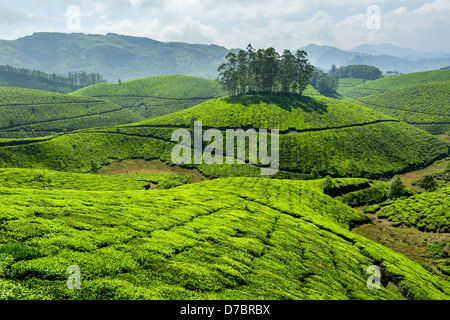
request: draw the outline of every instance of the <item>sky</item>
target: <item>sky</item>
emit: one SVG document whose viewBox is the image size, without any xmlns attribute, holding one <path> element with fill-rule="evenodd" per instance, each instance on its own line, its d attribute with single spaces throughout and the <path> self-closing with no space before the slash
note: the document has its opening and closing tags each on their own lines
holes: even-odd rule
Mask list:
<svg viewBox="0 0 450 320">
<path fill-rule="evenodd" d="M 347 50 L 363 44 L 377 44 L 388 43 L 421 51 L 435 51 L 450 52 L 450 41 L 446 40 L 450 29 L 450 0 L 273 0 L 105 0 L 0 0 L 0 39 L 12 40 L 38 32 L 60 32 L 69 33 L 76 32 L 96 34 L 116 33 L 126 35 L 146 37 L 161 41 L 178 41 L 191 43 L 216 44 L 230 48 L 244 48 L 250 43 L 256 48 L 273 47 L 280 51 L 285 49 L 294 50 L 310 44 L 328 45 Z"/>
</svg>

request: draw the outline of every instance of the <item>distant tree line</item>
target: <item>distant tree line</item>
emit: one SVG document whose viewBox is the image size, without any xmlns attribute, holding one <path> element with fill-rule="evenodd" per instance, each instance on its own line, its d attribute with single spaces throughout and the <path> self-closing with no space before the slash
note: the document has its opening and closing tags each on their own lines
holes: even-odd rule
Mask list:
<svg viewBox="0 0 450 320">
<path fill-rule="evenodd" d="M 52 91 L 60 91 L 65 89 L 76 90 L 86 86 L 93 85 L 93 84 L 107 82 L 107 80 L 97 73 L 88 73 L 84 71 L 78 72 L 70 72 L 68 76 L 58 75 L 54 73 L 50 74 L 41 71 L 22 68 L 18 68 L 6 65 L 0 66 L 0 78 L 4 86 L 12 86 L 29 88 L 33 86 L 37 86 L 36 81 L 49 88 L 53 88 L 54 90 L 48 89 Z"/>
<path fill-rule="evenodd" d="M 331 76 L 339 78 L 356 78 L 368 80 L 373 80 L 380 79 L 383 75 L 382 71 L 378 68 L 373 66 L 365 65 L 354 65 L 342 66 L 338 68 L 334 65 L 331 67 L 330 74 Z"/>
<path fill-rule="evenodd" d="M 221 65 L 218 69 L 219 75 L 217 79 L 228 92 L 230 96 L 241 95 L 255 93 L 271 93 L 280 92 L 301 95 L 309 83 L 310 78 L 314 68 L 308 61 L 306 52 L 299 50 L 294 54 L 288 50 L 284 50 L 282 56 L 273 48 L 254 50 L 250 44 L 246 50 L 239 50 L 237 54 L 230 52 L 226 57 L 226 62 Z"/>
</svg>

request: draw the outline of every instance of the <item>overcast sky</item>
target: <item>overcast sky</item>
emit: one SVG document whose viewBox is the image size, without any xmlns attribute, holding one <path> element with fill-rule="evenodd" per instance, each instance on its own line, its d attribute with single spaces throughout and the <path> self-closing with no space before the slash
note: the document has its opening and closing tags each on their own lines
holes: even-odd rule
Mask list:
<svg viewBox="0 0 450 320">
<path fill-rule="evenodd" d="M 272 46 L 281 51 L 285 49 L 295 50 L 310 43 L 335 46 L 342 49 L 350 49 L 362 44 L 390 43 L 419 50 L 433 50 L 450 52 L 450 44 L 448 40 L 450 29 L 450 0 L 321 0 L 168 0 L 164 1 L 152 0 L 8 0 L 0 0 L 0 39 L 14 39 L 42 31 L 95 33 L 104 34 L 110 32 L 127 35 L 142 36 L 162 41 L 180 41 L 192 43 L 216 44 L 231 48 L 244 48 L 250 43 L 256 48 L 264 48 Z M 368 12 L 369 6 L 378 6 L 381 19 L 377 19 L 376 10 Z"/>
</svg>

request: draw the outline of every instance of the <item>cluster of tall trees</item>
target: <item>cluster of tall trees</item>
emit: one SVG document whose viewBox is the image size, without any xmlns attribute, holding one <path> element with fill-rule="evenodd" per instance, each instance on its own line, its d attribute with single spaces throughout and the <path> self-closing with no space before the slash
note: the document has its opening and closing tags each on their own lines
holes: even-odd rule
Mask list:
<svg viewBox="0 0 450 320">
<path fill-rule="evenodd" d="M 342 66 L 338 68 L 334 65 L 331 67 L 330 74 L 331 76 L 339 78 L 356 78 L 368 80 L 373 80 L 380 79 L 383 75 L 382 71 L 378 68 L 374 66 L 364 65 L 354 65 Z"/>
<path fill-rule="evenodd" d="M 299 50 L 294 54 L 288 50 L 284 50 L 282 56 L 273 48 L 254 50 L 250 44 L 246 50 L 240 50 L 236 53 L 230 52 L 226 57 L 226 62 L 221 65 L 218 69 L 219 76 L 217 80 L 221 83 L 228 92 L 230 96 L 243 95 L 249 93 L 271 93 L 278 92 L 296 94 L 301 95 L 309 83 L 309 80 L 314 68 L 308 61 L 306 52 Z"/>
<path fill-rule="evenodd" d="M 329 73 L 326 73 L 320 70 L 315 69 L 312 74 L 310 78 L 310 83 L 317 91 L 323 95 L 329 96 L 336 94 L 339 86 L 339 82 L 337 77 L 333 76 Z"/>
<path fill-rule="evenodd" d="M 107 80 L 97 73 L 88 73 L 84 71 L 78 72 L 71 72 L 66 76 L 54 74 L 48 74 L 41 71 L 24 68 L 19 68 L 6 65 L 0 67 L 0 78 L 4 85 L 19 87 L 24 87 L 37 86 L 36 89 L 47 89 L 53 91 L 58 91 L 66 89 L 75 90 L 79 89 L 83 87 L 99 83 L 107 82 Z M 37 85 L 37 82 L 41 84 L 42 88 Z"/>
</svg>

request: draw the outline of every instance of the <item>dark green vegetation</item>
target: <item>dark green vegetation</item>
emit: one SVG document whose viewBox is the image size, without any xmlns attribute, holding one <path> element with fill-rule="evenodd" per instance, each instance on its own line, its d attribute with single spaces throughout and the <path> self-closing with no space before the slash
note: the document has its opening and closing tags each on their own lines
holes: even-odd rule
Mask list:
<svg viewBox="0 0 450 320">
<path fill-rule="evenodd" d="M 366 96 L 384 93 L 388 91 L 396 90 L 406 88 L 415 85 L 433 82 L 446 81 L 450 80 L 450 70 L 436 70 L 434 71 L 429 71 L 412 73 L 401 75 L 384 77 L 384 78 L 362 84 L 354 87 L 346 92 L 346 96 L 357 99 Z"/>
<path fill-rule="evenodd" d="M 72 93 L 73 96 L 78 95 L 97 98 L 106 100 L 129 110 L 145 118 L 152 118 L 182 110 L 193 106 L 207 100 L 220 97 L 225 95 L 225 93 L 217 82 L 212 80 L 189 76 L 183 76 L 160 76 L 141 79 L 113 84 L 99 84 L 87 87 Z"/>
<path fill-rule="evenodd" d="M 48 191 L 0 188 L 2 200 L 0 207 L 0 266 L 2 270 L 0 278 L 1 298 L 9 299 L 223 299 L 449 299 L 450 285 L 418 263 L 350 231 L 349 227 L 368 221 L 366 216 L 322 193 L 319 180 L 310 182 L 267 179 L 231 178 L 214 180 L 168 190 L 107 192 L 60 190 Z M 381 266 L 389 281 L 379 290 L 368 290 L 366 283 L 369 276 L 366 271 L 371 264 Z M 81 290 L 70 290 L 66 288 L 67 268 L 76 264 L 81 270 Z"/>
<path fill-rule="evenodd" d="M 336 94 L 339 87 L 339 81 L 337 77 L 333 76 L 329 73 L 326 73 L 322 71 L 315 69 L 312 74 L 310 78 L 310 84 L 321 94 L 327 96 L 333 96 Z"/>
<path fill-rule="evenodd" d="M 381 94 L 376 94 L 359 98 L 358 100 L 373 109 L 408 123 L 413 124 L 433 134 L 443 134 L 450 131 L 450 80 L 445 81 L 431 82 L 417 85 L 413 85 L 403 89 L 388 91 Z"/>
<path fill-rule="evenodd" d="M 91 161 L 95 161 L 100 165 L 108 163 L 110 159 L 124 160 L 133 158 L 158 159 L 170 162 L 171 151 L 175 144 L 170 138 L 175 128 L 191 128 L 194 120 L 202 120 L 203 126 L 222 129 L 224 133 L 226 128 L 245 128 L 252 127 L 256 129 L 275 128 L 280 129 L 280 171 L 311 175 L 314 171 L 323 176 L 329 174 L 333 176 L 375 177 L 382 176 L 425 165 L 448 154 L 448 147 L 446 143 L 414 127 L 353 103 L 318 96 L 311 97 L 245 96 L 241 97 L 215 99 L 185 110 L 139 123 L 117 127 L 86 130 L 54 137 L 42 142 L 27 140 L 15 142 L 5 141 L 0 149 L 0 161 L 3 166 L 28 168 L 35 167 L 58 170 L 85 172 L 90 170 Z M 207 177 L 247 176 L 259 176 L 259 168 L 248 165 L 202 165 L 197 168 Z"/>
<path fill-rule="evenodd" d="M 53 74 L 47 74 L 41 71 L 33 70 L 22 68 L 16 68 L 9 66 L 0 66 L 0 86 L 25 88 L 48 91 L 62 93 L 68 93 L 86 86 L 92 85 L 98 83 L 107 82 L 99 73 L 73 72 L 69 72 L 68 76 L 64 76 Z"/>
<path fill-rule="evenodd" d="M 232 52 L 228 53 L 226 57 L 226 62 L 219 66 L 218 71 L 219 75 L 218 80 L 228 92 L 230 96 L 243 95 L 249 93 L 268 93 L 281 92 L 285 94 L 297 94 L 301 95 L 308 85 L 311 74 L 314 68 L 306 59 L 307 52 L 298 50 L 294 55 L 287 49 L 281 55 L 273 48 L 254 50 L 250 44 L 246 51 L 241 50 L 236 54 Z"/>
<path fill-rule="evenodd" d="M 330 75 L 339 78 L 353 78 L 369 80 L 376 80 L 381 78 L 383 74 L 381 70 L 377 67 L 365 65 L 354 65 L 342 66 L 338 68 L 333 64 L 330 71 Z"/>
<path fill-rule="evenodd" d="M 97 99 L 78 96 L 73 96 L 30 89 L 14 88 L 6 88 L 0 88 L 0 138 L 21 138 L 52 135 L 52 133 L 67 132 L 85 128 L 116 125 L 138 121 L 143 119 L 132 112 L 112 103 Z"/>
<path fill-rule="evenodd" d="M 450 187 L 446 187 L 433 192 L 420 194 L 403 200 L 398 201 L 382 209 L 378 214 L 378 218 L 388 218 L 394 226 L 406 225 L 407 226 L 417 227 L 419 230 L 423 230 L 435 232 L 450 232 Z"/>
<path fill-rule="evenodd" d="M 68 34 L 41 32 L 12 41 L 0 40 L 0 64 L 41 70 L 47 73 L 66 74 L 70 72 L 83 71 L 95 73 L 99 72 L 110 82 L 125 81 L 152 76 L 178 74 L 198 76 L 215 79 L 217 75 L 216 69 L 222 62 L 229 50 L 223 47 L 212 45 L 190 44 L 178 42 L 160 42 L 148 38 L 127 36 L 110 33 L 106 35 L 98 35 L 75 33 Z"/>
</svg>

